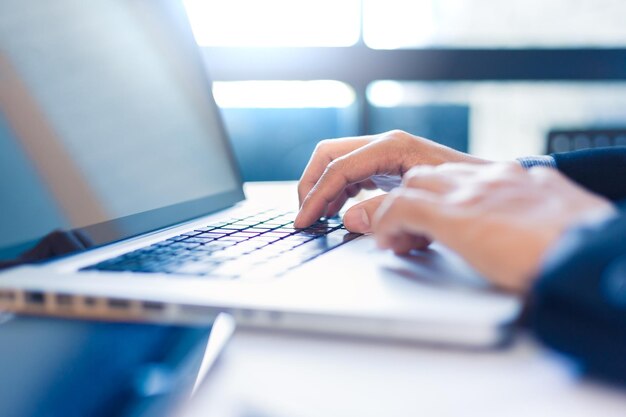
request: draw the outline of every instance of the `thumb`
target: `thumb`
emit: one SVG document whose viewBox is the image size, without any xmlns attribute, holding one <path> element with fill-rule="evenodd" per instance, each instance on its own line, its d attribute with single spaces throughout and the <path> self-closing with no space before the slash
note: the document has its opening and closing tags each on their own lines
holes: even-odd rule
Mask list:
<svg viewBox="0 0 626 417">
<path fill-rule="evenodd" d="M 376 211 L 380 205 L 385 200 L 386 195 L 380 195 L 354 205 L 345 213 L 343 220 L 345 226 L 350 232 L 359 233 L 372 233 L 372 222 Z"/>
</svg>

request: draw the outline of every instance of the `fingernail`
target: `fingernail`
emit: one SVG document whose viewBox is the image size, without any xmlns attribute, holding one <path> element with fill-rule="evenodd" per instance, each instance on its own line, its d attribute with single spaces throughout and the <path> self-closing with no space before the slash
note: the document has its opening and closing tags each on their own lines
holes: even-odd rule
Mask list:
<svg viewBox="0 0 626 417">
<path fill-rule="evenodd" d="M 371 233 L 370 223 L 370 219 L 367 213 L 364 209 L 355 208 L 348 211 L 344 217 L 343 220 L 345 227 L 350 231 L 356 233 Z"/>
<path fill-rule="evenodd" d="M 360 233 L 367 233 L 371 232 L 370 221 L 368 214 L 364 209 L 358 208 L 354 208 L 347 212 L 343 219 L 345 227 L 351 232 Z"/>
<path fill-rule="evenodd" d="M 298 228 L 300 223 L 301 212 L 299 212 L 296 216 L 294 220 L 294 227 Z"/>
</svg>

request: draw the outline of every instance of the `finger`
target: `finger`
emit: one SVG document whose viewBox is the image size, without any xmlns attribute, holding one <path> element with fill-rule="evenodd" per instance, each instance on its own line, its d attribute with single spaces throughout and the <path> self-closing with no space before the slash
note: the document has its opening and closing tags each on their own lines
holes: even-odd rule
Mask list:
<svg viewBox="0 0 626 417">
<path fill-rule="evenodd" d="M 413 250 L 419 249 L 424 249 L 432 242 L 424 237 L 419 235 L 415 235 L 407 233 L 402 233 L 396 236 L 392 239 L 391 248 L 397 255 L 405 255 L 409 254 Z"/>
<path fill-rule="evenodd" d="M 413 250 L 423 250 L 427 248 L 432 242 L 432 241 L 424 236 L 420 235 L 415 235 L 407 233 L 403 233 L 398 237 L 394 239 L 392 243 L 391 248 L 396 254 L 401 255 L 405 255 L 409 254 Z"/>
<path fill-rule="evenodd" d="M 361 190 L 361 183 L 348 185 L 336 200 L 329 204 L 327 210 L 325 214 L 326 217 L 332 217 L 336 216 L 348 199 L 353 197 L 357 195 Z"/>
<path fill-rule="evenodd" d="M 379 189 L 379 188 L 375 182 L 371 179 L 370 179 L 360 182 L 359 184 L 361 189 L 364 190 L 374 190 Z"/>
<path fill-rule="evenodd" d="M 486 170 L 483 165 L 477 165 L 462 163 L 446 163 L 435 166 L 417 166 L 410 169 L 403 177 L 402 185 L 409 188 L 415 188 L 430 191 L 439 194 L 443 194 L 448 193 L 463 186 L 466 181 Z"/>
<path fill-rule="evenodd" d="M 423 237 L 430 240 L 436 238 L 440 214 L 441 202 L 440 198 L 435 194 L 427 191 L 402 188 L 393 192 L 383 201 L 374 217 L 374 230 L 378 244 L 382 248 L 393 248 L 394 240 L 402 234 L 409 234 Z"/>
<path fill-rule="evenodd" d="M 321 215 L 328 218 L 336 216 L 337 214 L 350 197 L 349 197 L 347 192 L 348 191 L 344 190 L 337 199 L 329 204 L 325 212 Z"/>
<path fill-rule="evenodd" d="M 299 203 L 301 204 L 310 191 L 317 182 L 329 163 L 335 159 L 363 146 L 371 140 L 369 136 L 360 137 L 326 140 L 319 142 L 301 177 L 298 186 Z"/>
<path fill-rule="evenodd" d="M 398 155 L 385 149 L 388 145 L 384 142 L 372 142 L 332 161 L 326 168 L 318 180 L 303 201 L 295 222 L 296 227 L 307 227 L 318 219 L 326 212 L 328 205 L 338 197 L 348 185 L 360 182 L 378 174 L 397 174 L 402 170 L 401 159 Z"/>
<path fill-rule="evenodd" d="M 439 167 L 429 166 L 419 166 L 411 169 L 403 176 L 402 185 L 406 188 L 422 189 L 439 194 L 448 192 L 454 189 L 457 184 L 457 179 L 454 174 L 440 170 Z"/>
<path fill-rule="evenodd" d="M 356 204 L 346 211 L 343 220 L 345 227 L 350 231 L 356 233 L 372 233 L 372 220 L 381 203 L 383 202 L 387 195 L 380 195 Z"/>
</svg>

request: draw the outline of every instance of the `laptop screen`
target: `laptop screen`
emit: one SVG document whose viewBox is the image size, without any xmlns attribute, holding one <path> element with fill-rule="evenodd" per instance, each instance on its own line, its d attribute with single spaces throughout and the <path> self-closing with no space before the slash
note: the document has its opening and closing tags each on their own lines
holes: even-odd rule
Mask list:
<svg viewBox="0 0 626 417">
<path fill-rule="evenodd" d="M 184 221 L 226 207 L 243 198 L 241 183 L 206 76 L 201 57 L 190 30 L 181 2 L 168 0 L 2 0 L 0 8 L 0 260 L 40 258 L 107 243 Z"/>
</svg>

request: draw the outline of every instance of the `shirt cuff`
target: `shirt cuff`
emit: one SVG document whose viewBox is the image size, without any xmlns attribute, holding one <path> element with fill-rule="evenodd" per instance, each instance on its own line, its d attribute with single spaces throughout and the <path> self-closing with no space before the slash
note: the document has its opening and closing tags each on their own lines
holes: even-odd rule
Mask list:
<svg viewBox="0 0 626 417">
<path fill-rule="evenodd" d="M 556 169 L 557 168 L 555 159 L 551 156 L 547 155 L 542 155 L 540 156 L 529 156 L 525 157 L 517 158 L 517 160 L 523 168 L 528 169 L 539 166 Z"/>
</svg>

